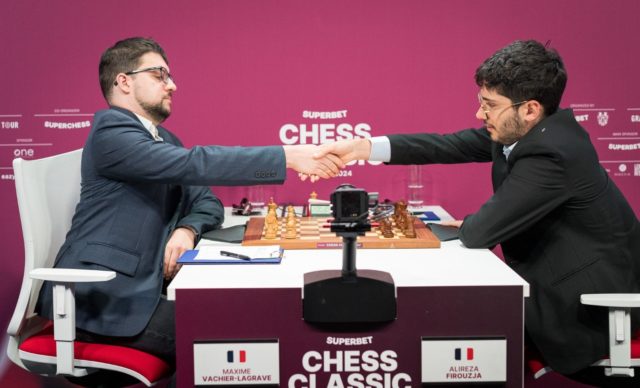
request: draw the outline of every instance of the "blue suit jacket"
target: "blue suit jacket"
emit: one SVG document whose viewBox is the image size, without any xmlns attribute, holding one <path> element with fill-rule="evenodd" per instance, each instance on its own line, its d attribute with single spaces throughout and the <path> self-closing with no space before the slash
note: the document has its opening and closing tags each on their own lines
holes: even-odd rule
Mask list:
<svg viewBox="0 0 640 388">
<path fill-rule="evenodd" d="M 223 209 L 219 200 L 212 195 L 208 185 L 241 185 L 282 183 L 286 176 L 285 159 L 282 147 L 235 147 L 201 146 L 185 149 L 174 135 L 162 127 L 158 127 L 159 134 L 165 141 L 155 141 L 133 113 L 118 107 L 96 112 L 92 129 L 83 150 L 81 196 L 67 237 L 57 256 L 55 266 L 62 268 L 97 269 L 113 270 L 117 274 L 115 280 L 99 283 L 81 283 L 76 286 L 77 327 L 99 334 L 111 336 L 130 336 L 138 334 L 147 324 L 160 298 L 163 280 L 163 258 L 166 239 L 177 226 L 190 225 L 200 234 L 223 223 Z M 42 289 L 37 308 L 43 316 L 52 317 L 51 288 L 46 282 Z"/>
</svg>

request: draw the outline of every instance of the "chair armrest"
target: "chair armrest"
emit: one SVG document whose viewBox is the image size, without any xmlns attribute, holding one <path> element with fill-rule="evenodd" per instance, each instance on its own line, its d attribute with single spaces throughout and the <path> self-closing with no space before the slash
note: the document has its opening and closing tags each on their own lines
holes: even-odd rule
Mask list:
<svg viewBox="0 0 640 388">
<path fill-rule="evenodd" d="M 76 333 L 75 322 L 75 299 L 74 292 L 75 284 L 79 282 L 104 282 L 116 277 L 115 271 L 89 270 L 58 268 L 35 268 L 28 273 L 32 279 L 44 280 L 53 282 L 53 308 L 54 338 L 56 342 L 56 373 L 78 376 L 84 376 L 88 372 L 83 368 L 75 368 L 74 342 Z"/>
<path fill-rule="evenodd" d="M 55 282 L 101 282 L 113 279 L 116 275 L 114 271 L 90 270 L 59 268 L 38 268 L 30 271 L 29 276 L 34 279 L 45 280 Z"/>
<path fill-rule="evenodd" d="M 640 294 L 581 294 L 581 304 L 610 307 L 627 308 L 631 308 L 640 307 Z"/>
<path fill-rule="evenodd" d="M 581 294 L 581 304 L 608 307 L 609 323 L 609 367 L 605 369 L 605 375 L 610 376 L 621 376 L 634 377 L 634 370 L 631 366 L 631 337 L 630 308 L 640 307 L 640 294 Z"/>
</svg>

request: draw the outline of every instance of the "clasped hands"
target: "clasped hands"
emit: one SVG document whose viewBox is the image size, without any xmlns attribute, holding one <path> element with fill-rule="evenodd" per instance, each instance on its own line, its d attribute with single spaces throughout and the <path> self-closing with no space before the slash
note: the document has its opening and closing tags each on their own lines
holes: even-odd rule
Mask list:
<svg viewBox="0 0 640 388">
<path fill-rule="evenodd" d="M 313 145 L 300 145 L 284 146 L 287 168 L 291 168 L 297 171 L 301 180 L 309 179 L 312 183 L 322 178 L 327 179 L 337 176 L 340 170 L 344 168 L 349 163 L 355 160 L 365 160 L 369 158 L 371 146 L 367 139 L 354 139 L 352 140 L 345 140 L 324 144 L 319 146 Z"/>
</svg>

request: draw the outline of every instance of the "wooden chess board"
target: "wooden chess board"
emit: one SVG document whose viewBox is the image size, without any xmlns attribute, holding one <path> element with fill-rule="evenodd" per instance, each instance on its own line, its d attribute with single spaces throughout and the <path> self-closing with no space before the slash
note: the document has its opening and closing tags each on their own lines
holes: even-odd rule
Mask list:
<svg viewBox="0 0 640 388">
<path fill-rule="evenodd" d="M 247 246 L 278 245 L 285 249 L 342 249 L 342 238 L 331 232 L 328 221 L 326 217 L 308 217 L 298 218 L 298 233 L 295 239 L 286 239 L 284 223 L 280 218 L 281 228 L 278 237 L 274 239 L 264 239 L 264 217 L 251 217 L 247 225 L 242 244 Z M 377 227 L 372 227 L 371 231 L 357 238 L 357 247 L 367 249 L 392 249 L 415 248 L 440 248 L 440 240 L 418 219 L 413 218 L 417 238 L 406 238 L 401 231 L 394 226 L 394 237 L 383 238 Z"/>
</svg>

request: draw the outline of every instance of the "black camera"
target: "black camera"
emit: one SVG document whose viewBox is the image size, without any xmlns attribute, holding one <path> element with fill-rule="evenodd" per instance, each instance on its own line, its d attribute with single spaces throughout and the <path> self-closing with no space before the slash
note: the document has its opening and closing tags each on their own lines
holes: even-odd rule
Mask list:
<svg viewBox="0 0 640 388">
<path fill-rule="evenodd" d="M 330 324 L 353 324 L 388 322 L 395 320 L 397 311 L 394 280 L 388 272 L 367 269 L 358 271 L 356 265 L 357 237 L 371 230 L 369 219 L 369 208 L 377 205 L 377 193 L 368 194 L 365 190 L 357 188 L 349 184 L 342 184 L 331 194 L 332 214 L 334 219 L 331 223 L 331 231 L 343 238 L 343 265 L 341 271 L 324 270 L 305 273 L 304 278 L 303 301 L 303 319 L 309 323 Z"/>
<path fill-rule="evenodd" d="M 331 194 L 330 198 L 332 206 L 332 215 L 335 221 L 348 223 L 353 222 L 360 222 L 362 219 L 366 221 L 368 214 L 368 206 L 369 198 L 368 194 L 365 190 L 357 188 L 349 184 L 342 184 Z"/>
<path fill-rule="evenodd" d="M 332 206 L 332 215 L 334 219 L 331 223 L 331 231 L 340 235 L 353 232 L 361 235 L 372 229 L 368 219 L 369 195 L 365 190 L 357 188 L 349 184 L 342 184 L 331 194 L 330 198 Z"/>
</svg>

